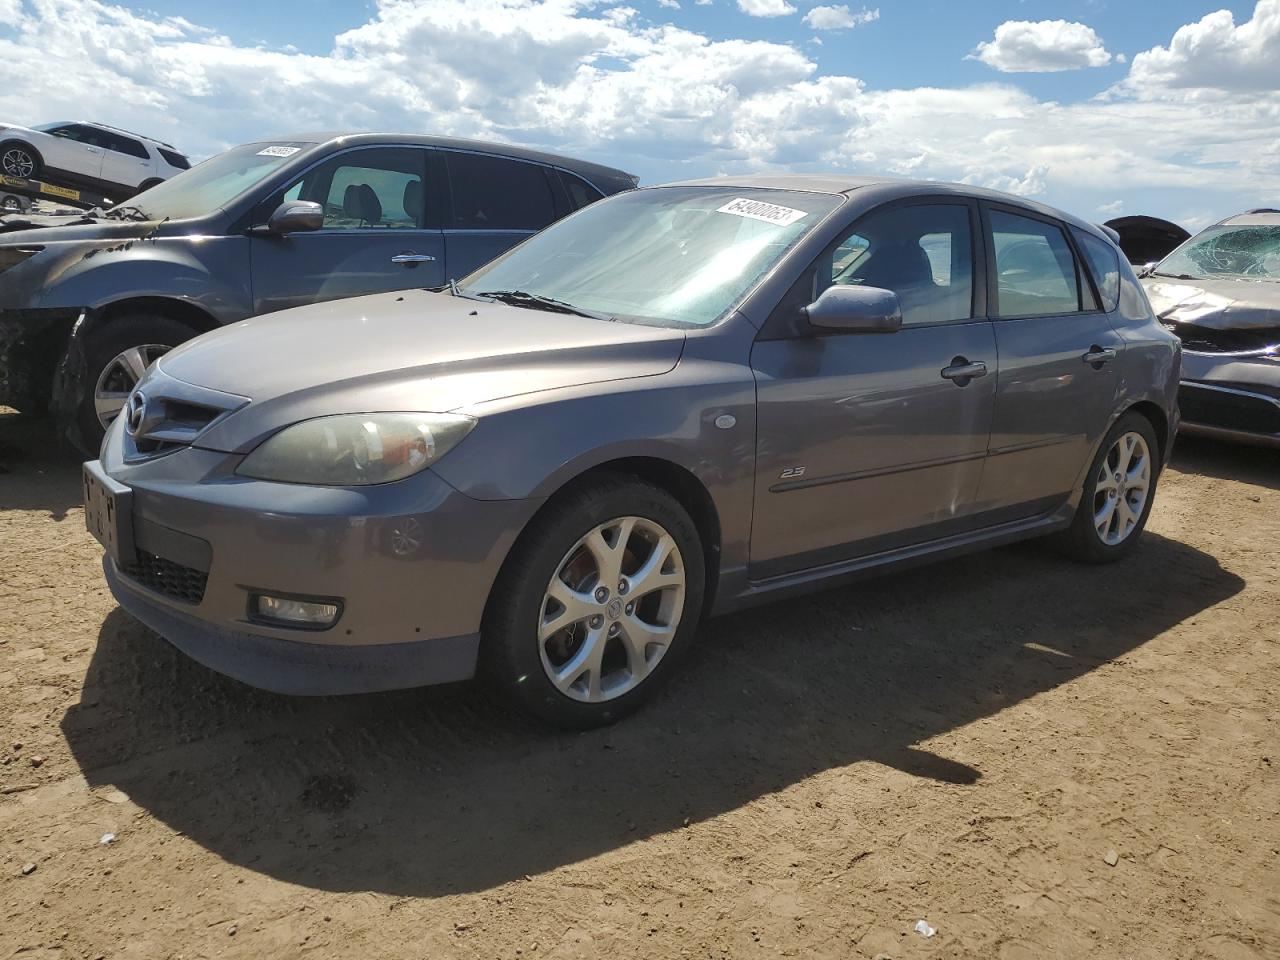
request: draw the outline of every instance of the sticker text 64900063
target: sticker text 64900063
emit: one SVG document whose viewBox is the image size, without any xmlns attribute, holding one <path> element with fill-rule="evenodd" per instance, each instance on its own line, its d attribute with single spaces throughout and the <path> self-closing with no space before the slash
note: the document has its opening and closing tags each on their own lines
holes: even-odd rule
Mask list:
<svg viewBox="0 0 1280 960">
<path fill-rule="evenodd" d="M 788 226 L 807 215 L 804 211 L 756 200 L 738 197 L 718 208 L 718 212 L 749 218 L 781 226 Z"/>
</svg>

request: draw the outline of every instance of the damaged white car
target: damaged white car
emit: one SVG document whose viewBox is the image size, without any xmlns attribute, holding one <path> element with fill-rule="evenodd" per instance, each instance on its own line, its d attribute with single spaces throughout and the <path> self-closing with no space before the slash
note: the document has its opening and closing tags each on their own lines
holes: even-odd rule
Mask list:
<svg viewBox="0 0 1280 960">
<path fill-rule="evenodd" d="M 1143 283 L 1157 315 L 1183 342 L 1182 377 L 1179 398 L 1183 432 L 1216 436 L 1224 439 L 1280 446 L 1280 210 L 1259 209 L 1225 219 L 1192 237 L 1161 261 L 1142 270 Z"/>
</svg>

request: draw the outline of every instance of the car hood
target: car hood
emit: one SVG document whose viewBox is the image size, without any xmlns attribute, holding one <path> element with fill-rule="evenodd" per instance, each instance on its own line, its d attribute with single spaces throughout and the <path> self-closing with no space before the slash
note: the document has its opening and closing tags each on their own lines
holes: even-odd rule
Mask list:
<svg viewBox="0 0 1280 960">
<path fill-rule="evenodd" d="M 1224 279 L 1177 280 L 1152 276 L 1144 279 L 1143 284 L 1157 316 L 1169 322 L 1216 330 L 1259 330 L 1280 327 L 1280 282 Z"/>
<path fill-rule="evenodd" d="M 506 397 L 597 382 L 656 375 L 672 370 L 685 343 L 681 331 L 546 312 L 422 291 L 407 291 L 317 304 L 241 321 L 199 337 L 165 355 L 156 366 L 168 377 L 252 401 L 202 433 L 195 446 L 229 452 L 244 452 L 281 427 L 308 418 L 343 413 L 400 410 L 450 412 Z"/>
<path fill-rule="evenodd" d="M 92 217 L 86 214 L 56 215 L 11 214 L 0 218 L 0 244 L 15 243 L 26 245 L 73 241 L 117 241 L 135 239 L 162 233 L 158 221 L 126 221 Z"/>
</svg>

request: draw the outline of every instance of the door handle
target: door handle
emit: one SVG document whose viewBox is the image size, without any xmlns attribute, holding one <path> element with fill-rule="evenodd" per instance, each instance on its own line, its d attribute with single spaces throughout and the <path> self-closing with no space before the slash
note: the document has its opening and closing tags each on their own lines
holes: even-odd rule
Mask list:
<svg viewBox="0 0 1280 960">
<path fill-rule="evenodd" d="M 434 262 L 436 258 L 432 255 L 428 255 L 412 253 L 402 253 L 396 255 L 391 258 L 391 263 L 398 264 L 413 264 L 425 262 Z"/>
<path fill-rule="evenodd" d="M 957 386 L 965 386 L 973 379 L 985 376 L 987 372 L 987 365 L 981 361 L 970 362 L 961 355 L 953 359 L 951 365 L 941 370 L 940 374 L 942 378 L 953 381 Z"/>
<path fill-rule="evenodd" d="M 1081 358 L 1083 362 L 1094 366 L 1095 369 L 1100 369 L 1102 365 L 1111 360 L 1115 359 L 1117 354 L 1115 350 L 1110 348 L 1102 348 L 1095 344 L 1091 346 L 1089 352 L 1085 353 Z"/>
</svg>

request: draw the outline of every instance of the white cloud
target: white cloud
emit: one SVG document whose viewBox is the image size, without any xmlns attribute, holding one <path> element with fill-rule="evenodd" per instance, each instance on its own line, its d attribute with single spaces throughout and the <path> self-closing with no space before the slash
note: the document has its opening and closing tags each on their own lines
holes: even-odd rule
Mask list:
<svg viewBox="0 0 1280 960">
<path fill-rule="evenodd" d="M 1112 59 L 1094 30 L 1082 23 L 1059 20 L 1040 21 L 1006 21 L 997 27 L 992 41 L 980 43 L 967 58 L 978 60 L 1002 72 L 1054 72 L 1107 65 Z"/>
<path fill-rule="evenodd" d="M 1168 46 L 1158 46 L 1133 58 L 1127 85 L 1136 94 L 1161 96 L 1172 90 L 1222 90 L 1273 94 L 1280 85 L 1280 0 L 1259 0 L 1251 19 L 1237 26 L 1230 10 L 1219 10 L 1177 30 Z"/>
<path fill-rule="evenodd" d="M 681 5 L 678 0 L 657 0 L 658 6 L 670 9 L 681 9 Z"/>
<path fill-rule="evenodd" d="M 1115 200 L 1098 205 L 1097 211 L 1108 216 L 1114 216 L 1120 214 L 1124 207 L 1124 200 Z"/>
<path fill-rule="evenodd" d="M 736 0 L 738 6 L 741 11 L 753 17 L 778 17 L 796 13 L 796 8 L 784 0 Z"/>
<path fill-rule="evenodd" d="M 958 88 L 870 89 L 855 77 L 824 73 L 799 45 L 735 39 L 717 40 L 671 24 L 656 25 L 629 6 L 602 8 L 586 0 L 381 0 L 370 19 L 337 36 L 326 55 L 240 45 L 200 26 L 87 0 L 42 0 L 26 5 L 23 19 L 0 21 L 0 119 L 33 122 L 80 114 L 157 135 L 200 157 L 241 142 L 297 128 L 398 130 L 507 140 L 602 160 L 655 179 L 763 169 L 886 171 L 993 186 L 1088 210 L 1121 198 L 1129 209 L 1152 213 L 1254 207 L 1280 192 L 1280 140 L 1274 96 L 1268 92 L 1205 100 L 1188 123 L 1188 104 L 1200 88 L 1144 86 L 1142 96 L 1122 84 L 1102 98 L 1069 105 L 1041 100 L 1011 84 L 993 83 Z M 1134 198 L 1156 197 L 1161 209 Z"/>
<path fill-rule="evenodd" d="M 854 13 L 846 4 L 837 6 L 815 6 L 805 16 L 802 20 L 814 30 L 828 30 L 845 29 L 872 22 L 880 18 L 879 8 L 871 9 L 864 8 Z"/>
<path fill-rule="evenodd" d="M 23 17 L 21 0 L 0 0 L 0 26 L 17 26 Z"/>
</svg>

